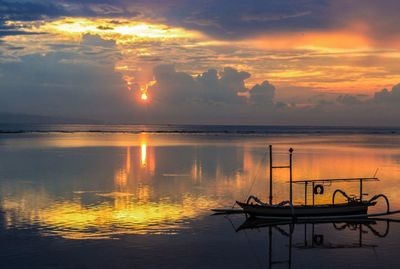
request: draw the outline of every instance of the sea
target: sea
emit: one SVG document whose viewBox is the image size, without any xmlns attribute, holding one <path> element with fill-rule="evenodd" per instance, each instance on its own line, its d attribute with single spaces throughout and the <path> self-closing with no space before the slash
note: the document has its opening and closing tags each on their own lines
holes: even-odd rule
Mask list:
<svg viewBox="0 0 400 269">
<path fill-rule="evenodd" d="M 360 219 L 345 219 L 326 221 L 288 221 L 254 220 L 243 214 L 214 214 L 213 208 L 238 208 L 235 201 L 245 201 L 251 194 L 266 202 L 270 194 L 269 183 L 269 145 L 272 145 L 274 166 L 287 166 L 289 161 L 289 148 L 293 149 L 293 180 L 311 180 L 329 178 L 379 178 L 363 184 L 363 199 L 367 200 L 378 194 L 384 194 L 389 198 L 391 210 L 400 210 L 400 128 L 285 126 L 146 125 L 0 124 L 0 268 L 299 268 L 398 268 L 398 250 L 400 246 L 400 214 Z M 293 184 L 293 200 L 295 204 L 330 204 L 334 190 L 341 189 L 354 198 L 359 196 L 359 186 L 357 182 L 323 183 L 324 193 L 312 195 L 314 190 L 301 184 Z M 289 200 L 289 174 L 286 168 L 273 171 L 273 203 Z M 384 199 L 379 199 L 369 213 L 378 214 L 387 210 Z"/>
</svg>

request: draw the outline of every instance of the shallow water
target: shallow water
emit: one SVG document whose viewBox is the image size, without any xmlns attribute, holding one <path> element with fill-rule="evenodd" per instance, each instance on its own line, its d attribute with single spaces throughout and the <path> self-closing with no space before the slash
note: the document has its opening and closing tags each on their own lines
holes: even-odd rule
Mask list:
<svg viewBox="0 0 400 269">
<path fill-rule="evenodd" d="M 398 267 L 397 252 L 400 246 L 400 224 L 395 222 L 357 223 L 329 223 L 282 225 L 236 231 L 245 220 L 243 216 L 211 216 L 210 208 L 233 206 L 234 200 L 244 200 L 251 192 L 266 201 L 268 194 L 268 159 L 266 155 L 266 146 L 273 143 L 276 156 L 276 163 L 287 165 L 287 148 L 294 147 L 294 178 L 301 179 L 356 177 L 370 177 L 376 173 L 382 181 L 364 184 L 364 194 L 384 193 L 390 198 L 392 209 L 400 209 L 400 200 L 396 199 L 400 190 L 400 136 L 393 134 L 357 134 L 353 132 L 342 134 L 290 134 L 248 135 L 199 133 L 201 134 L 71 132 L 67 133 L 25 133 L 0 135 L 0 264 L 1 268 L 185 268 L 268 268 L 271 261 L 273 268 L 352 268 Z M 288 196 L 287 171 L 278 171 L 274 186 L 274 202 L 286 200 Z M 343 187 L 349 194 L 358 194 L 358 184 L 325 186 L 325 195 L 315 197 L 315 203 L 330 202 L 332 191 Z M 294 186 L 294 198 L 297 203 L 304 203 L 304 189 L 300 186 Z M 385 206 L 378 204 L 373 212 L 383 211 Z"/>
</svg>

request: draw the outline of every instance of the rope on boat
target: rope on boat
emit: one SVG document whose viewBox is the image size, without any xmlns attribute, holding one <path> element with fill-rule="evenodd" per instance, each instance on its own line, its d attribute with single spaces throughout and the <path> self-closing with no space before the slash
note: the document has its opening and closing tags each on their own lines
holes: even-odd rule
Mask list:
<svg viewBox="0 0 400 269">
<path fill-rule="evenodd" d="M 255 183 L 255 181 L 259 173 L 260 168 L 261 166 L 264 162 L 266 158 L 267 154 L 267 153 L 265 150 L 263 157 L 260 162 L 256 170 L 256 172 L 253 178 L 253 180 L 249 189 L 248 192 L 247 196 L 251 194 L 250 193 Z"/>
<path fill-rule="evenodd" d="M 257 167 L 256 171 L 254 175 L 250 186 L 246 196 L 248 196 L 248 201 L 252 196 L 253 195 L 249 196 L 253 187 L 258 176 L 261 165 L 263 164 L 265 160 L 267 155 L 267 151 L 265 151 L 261 160 Z M 234 208 L 236 204 L 236 201 L 232 206 L 231 208 Z M 264 204 L 256 197 L 254 195 L 253 197 L 258 199 L 260 203 Z"/>
</svg>

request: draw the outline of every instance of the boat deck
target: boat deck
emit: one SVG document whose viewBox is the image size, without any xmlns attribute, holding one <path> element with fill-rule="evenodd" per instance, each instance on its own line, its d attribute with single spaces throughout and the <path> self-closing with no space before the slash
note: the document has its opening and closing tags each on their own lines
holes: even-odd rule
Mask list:
<svg viewBox="0 0 400 269">
<path fill-rule="evenodd" d="M 244 213 L 255 216 L 287 217 L 321 216 L 356 215 L 367 215 L 368 207 L 377 204 L 374 202 L 371 203 L 363 201 L 364 202 L 358 202 L 335 204 L 307 205 L 297 205 L 292 207 L 288 205 L 282 206 L 276 206 L 253 204 L 249 204 L 241 202 L 236 203 L 242 208 Z"/>
</svg>

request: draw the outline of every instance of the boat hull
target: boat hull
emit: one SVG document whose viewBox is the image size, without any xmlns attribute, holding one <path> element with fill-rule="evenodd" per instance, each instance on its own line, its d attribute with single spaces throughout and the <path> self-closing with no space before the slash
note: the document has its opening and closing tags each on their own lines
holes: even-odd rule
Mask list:
<svg viewBox="0 0 400 269">
<path fill-rule="evenodd" d="M 252 204 L 248 204 L 240 202 L 236 203 L 243 209 L 244 213 L 254 216 L 277 217 L 275 218 L 284 217 L 316 217 L 347 216 L 362 215 L 366 215 L 368 211 L 368 207 L 373 205 L 376 203 L 360 202 L 351 203 L 335 204 L 329 204 L 310 206 L 302 206 L 304 205 L 289 207 L 291 206 L 275 206 Z"/>
</svg>

